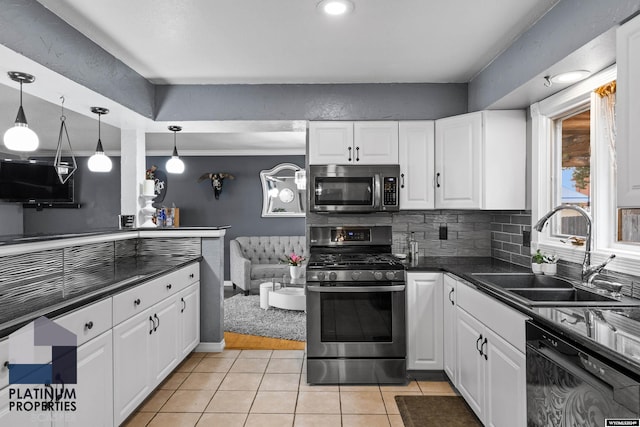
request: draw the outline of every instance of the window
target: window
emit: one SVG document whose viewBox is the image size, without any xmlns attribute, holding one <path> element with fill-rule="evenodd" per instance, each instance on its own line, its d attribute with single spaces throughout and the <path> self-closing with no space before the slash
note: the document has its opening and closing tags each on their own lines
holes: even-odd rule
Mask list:
<svg viewBox="0 0 640 427">
<path fill-rule="evenodd" d="M 555 205 L 568 204 L 579 206 L 589 211 L 591 203 L 590 191 L 591 171 L 591 137 L 591 111 L 588 105 L 586 110 L 570 114 L 554 120 L 554 167 L 553 176 L 555 177 L 554 194 Z M 554 236 L 566 238 L 586 235 L 586 224 L 583 217 L 575 211 L 561 210 L 552 218 L 552 228 Z"/>
<path fill-rule="evenodd" d="M 616 65 L 598 74 L 531 106 L 532 131 L 532 219 L 534 223 L 553 208 L 563 203 L 577 205 L 588 211 L 593 219 L 591 255 L 593 264 L 599 263 L 614 252 L 617 256 L 608 269 L 635 275 L 640 267 L 640 209 L 618 209 L 616 200 L 615 118 L 615 93 Z M 561 210 L 554 215 L 542 232 L 532 231 L 532 252 L 539 248 L 545 252 L 557 254 L 561 259 L 578 263 L 584 262 L 585 246 L 572 244 L 573 236 L 585 237 L 586 223 L 581 216 L 574 216 L 571 210 Z"/>
</svg>

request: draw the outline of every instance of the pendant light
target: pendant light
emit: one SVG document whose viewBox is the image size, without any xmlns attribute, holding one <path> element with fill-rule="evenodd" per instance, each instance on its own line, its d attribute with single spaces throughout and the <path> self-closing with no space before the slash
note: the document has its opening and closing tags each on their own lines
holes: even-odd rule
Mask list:
<svg viewBox="0 0 640 427">
<path fill-rule="evenodd" d="M 21 72 L 11 71 L 7 73 L 11 79 L 20 83 L 20 105 L 15 122 L 14 126 L 6 131 L 4 135 L 4 143 L 7 148 L 11 150 L 28 152 L 36 150 L 39 144 L 39 139 L 37 135 L 33 130 L 29 129 L 22 104 L 22 87 L 23 83 L 34 83 L 35 77 L 29 74 Z"/>
<path fill-rule="evenodd" d="M 180 174 L 184 172 L 185 166 L 183 161 L 179 158 L 177 150 L 176 139 L 176 133 L 182 130 L 182 127 L 178 126 L 169 126 L 168 129 L 174 133 L 174 147 L 172 157 L 168 160 L 166 164 L 166 168 L 167 172 L 176 174 Z"/>
<path fill-rule="evenodd" d="M 101 115 L 108 114 L 109 110 L 105 108 L 99 107 L 91 107 L 92 112 L 98 115 L 99 121 L 99 129 L 98 140 L 95 154 L 90 157 L 88 161 L 88 167 L 90 171 L 95 172 L 107 172 L 111 171 L 112 167 L 112 162 L 110 158 L 105 154 L 101 141 Z"/>
<path fill-rule="evenodd" d="M 72 149 L 66 125 L 66 118 L 64 114 L 64 96 L 61 96 L 61 118 L 60 116 L 61 123 L 57 147 L 54 162 L 54 167 L 61 183 L 65 184 L 77 169 L 77 163 L 74 155 Z M 72 164 L 69 163 L 62 160 L 63 146 L 63 142 L 65 137 L 71 158 Z"/>
</svg>

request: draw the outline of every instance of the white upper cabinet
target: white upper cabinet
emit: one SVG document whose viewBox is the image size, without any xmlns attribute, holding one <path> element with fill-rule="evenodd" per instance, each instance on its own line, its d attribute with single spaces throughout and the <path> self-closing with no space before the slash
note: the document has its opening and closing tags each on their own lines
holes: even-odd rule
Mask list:
<svg viewBox="0 0 640 427">
<path fill-rule="evenodd" d="M 524 110 L 497 110 L 476 112 L 437 120 L 435 126 L 435 207 L 447 209 L 525 209 L 526 127 L 526 119 Z"/>
<path fill-rule="evenodd" d="M 616 113 L 617 127 L 616 144 L 618 172 L 617 176 L 618 182 L 617 201 L 618 207 L 640 207 L 640 170 L 637 166 L 637 162 L 640 157 L 640 121 L 637 114 L 640 110 L 640 50 L 640 17 L 636 17 L 623 25 L 617 31 L 617 76 Z"/>
<path fill-rule="evenodd" d="M 433 209 L 435 205 L 434 178 L 434 121 L 410 121 L 399 123 L 399 153 L 400 175 L 400 209 Z"/>
<path fill-rule="evenodd" d="M 309 129 L 309 164 L 398 164 L 398 123 L 386 121 L 370 122 L 351 122 L 330 121 L 326 122 L 310 122 Z"/>
</svg>

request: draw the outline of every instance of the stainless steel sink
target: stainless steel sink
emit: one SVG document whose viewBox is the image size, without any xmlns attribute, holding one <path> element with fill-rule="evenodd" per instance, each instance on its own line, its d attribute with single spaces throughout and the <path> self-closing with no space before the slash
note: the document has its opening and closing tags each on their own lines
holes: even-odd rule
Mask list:
<svg viewBox="0 0 640 427">
<path fill-rule="evenodd" d="M 551 290 L 545 289 L 510 289 L 510 292 L 532 301 L 574 302 L 611 302 L 620 303 L 617 299 L 593 292 L 575 288 L 573 289 L 555 289 Z"/>
<path fill-rule="evenodd" d="M 471 275 L 476 279 L 494 291 L 522 304 L 532 307 L 557 306 L 581 306 L 585 307 L 628 306 L 640 306 L 640 300 L 626 297 L 615 298 L 611 296 L 593 291 L 579 284 L 575 284 L 568 280 L 553 276 L 537 275 L 529 273 L 477 273 Z"/>
<path fill-rule="evenodd" d="M 530 274 L 532 273 L 487 273 L 483 274 L 473 274 L 474 278 L 482 282 L 486 282 L 492 285 L 507 289 L 523 289 L 546 288 L 565 288 L 570 289 L 574 287 L 570 281 L 553 276 Z"/>
</svg>

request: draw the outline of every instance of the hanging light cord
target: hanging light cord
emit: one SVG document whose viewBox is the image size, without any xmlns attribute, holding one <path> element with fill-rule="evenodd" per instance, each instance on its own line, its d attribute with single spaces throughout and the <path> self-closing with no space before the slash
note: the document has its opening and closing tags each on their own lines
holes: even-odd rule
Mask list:
<svg viewBox="0 0 640 427">
<path fill-rule="evenodd" d="M 64 96 L 60 96 L 61 102 L 61 115 L 60 119 L 63 123 L 66 119 L 66 117 L 64 114 L 64 104 L 65 100 Z"/>
</svg>

